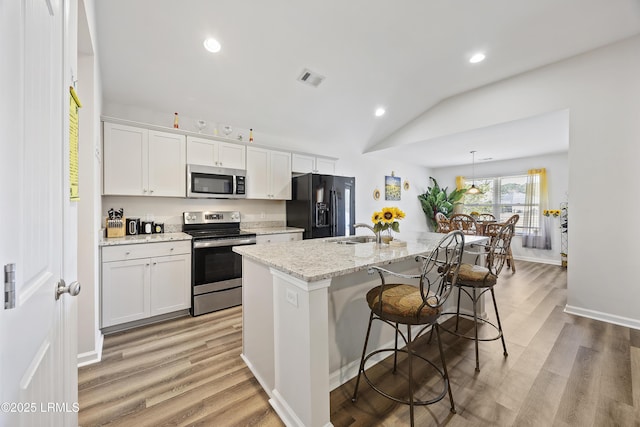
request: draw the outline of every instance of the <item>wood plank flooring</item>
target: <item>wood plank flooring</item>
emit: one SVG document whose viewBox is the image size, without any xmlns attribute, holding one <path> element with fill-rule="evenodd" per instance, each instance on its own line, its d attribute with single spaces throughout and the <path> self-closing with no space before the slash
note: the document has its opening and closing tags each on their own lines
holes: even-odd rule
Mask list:
<svg viewBox="0 0 640 427">
<path fill-rule="evenodd" d="M 416 408 L 415 417 L 417 426 L 640 426 L 640 331 L 565 314 L 563 310 L 566 300 L 566 271 L 560 267 L 517 261 L 518 273 L 503 272 L 495 290 L 507 343 L 508 357 L 503 357 L 500 341 L 480 343 L 480 372 L 476 374 L 473 342 L 441 332 L 457 413 L 450 413 L 448 398 L 431 405 Z M 268 402 L 268 398 L 241 359 L 241 308 L 237 307 L 195 318 L 186 317 L 106 336 L 102 362 L 79 369 L 79 421 L 81 426 L 283 426 Z M 381 397 L 362 380 L 357 402 L 351 402 L 354 385 L 354 379 L 331 392 L 331 421 L 336 426 L 409 426 L 409 408 Z M 369 370 L 371 376 L 396 393 L 403 391 L 405 377 L 402 357 L 399 374 L 389 374 L 390 361 L 385 361 Z M 423 386 L 419 394 L 424 398 L 440 386 L 428 369 L 419 366 L 416 370 Z M 421 352 L 431 359 L 438 360 L 437 342 L 417 341 Z M 472 322 L 464 321 L 460 327 L 469 329 Z M 488 303 L 487 312 L 492 313 L 492 306 Z"/>
</svg>

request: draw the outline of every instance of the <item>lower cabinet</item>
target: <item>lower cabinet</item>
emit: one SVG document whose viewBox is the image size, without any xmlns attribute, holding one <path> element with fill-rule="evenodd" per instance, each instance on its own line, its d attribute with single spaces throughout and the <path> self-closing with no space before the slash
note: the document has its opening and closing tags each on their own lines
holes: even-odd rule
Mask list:
<svg viewBox="0 0 640 427">
<path fill-rule="evenodd" d="M 143 319 L 188 308 L 190 307 L 191 257 L 190 241 L 180 241 L 102 247 L 102 275 L 101 288 L 102 328 Z"/>
<path fill-rule="evenodd" d="M 256 244 L 272 243 L 302 240 L 302 232 L 292 232 L 290 233 L 282 233 L 276 234 L 258 235 L 256 238 Z"/>
</svg>

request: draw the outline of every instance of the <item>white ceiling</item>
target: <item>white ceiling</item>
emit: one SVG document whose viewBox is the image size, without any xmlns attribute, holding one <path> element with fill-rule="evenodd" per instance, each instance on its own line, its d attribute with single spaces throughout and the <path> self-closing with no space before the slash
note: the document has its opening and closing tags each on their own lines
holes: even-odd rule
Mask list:
<svg viewBox="0 0 640 427">
<path fill-rule="evenodd" d="M 640 0 L 484 0 L 428 1 L 348 0 L 298 1 L 290 0 L 250 1 L 228 0 L 96 0 L 98 49 L 105 102 L 182 115 L 254 130 L 256 134 L 275 135 L 300 144 L 299 150 L 330 153 L 347 144 L 362 152 L 428 109 L 447 97 L 626 38 L 640 32 Z M 295 81 L 305 67 L 327 77 L 317 89 Z M 213 55 L 203 49 L 203 39 L 214 36 L 222 43 L 222 52 Z M 496 146 L 486 150 L 476 146 L 478 156 L 499 158 L 504 149 Z M 486 51 L 487 59 L 479 64 L 468 64 L 468 58 L 478 50 Z M 467 146 L 459 140 L 458 163 L 469 156 Z M 388 114 L 378 119 L 373 113 L 377 106 L 385 106 Z M 428 166 L 443 166 L 443 158 Z M 532 151 L 541 144 L 530 142 Z"/>
<path fill-rule="evenodd" d="M 399 160 L 408 159 L 417 159 L 416 163 L 429 167 L 445 167 L 472 163 L 471 150 L 476 151 L 475 156 L 476 163 L 489 161 L 496 161 L 527 157 L 551 153 L 566 152 L 569 148 L 569 110 L 563 110 L 555 112 L 478 129 L 405 145 L 391 149 L 384 150 L 385 156 Z"/>
</svg>

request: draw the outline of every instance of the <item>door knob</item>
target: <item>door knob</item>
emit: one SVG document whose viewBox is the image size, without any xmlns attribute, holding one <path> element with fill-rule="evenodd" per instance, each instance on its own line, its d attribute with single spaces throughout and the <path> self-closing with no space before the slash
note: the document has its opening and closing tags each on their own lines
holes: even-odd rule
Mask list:
<svg viewBox="0 0 640 427">
<path fill-rule="evenodd" d="M 63 293 L 68 293 L 72 296 L 77 296 L 81 290 L 81 286 L 79 282 L 75 281 L 68 285 L 61 278 L 57 284 L 55 298 L 57 301 Z"/>
</svg>

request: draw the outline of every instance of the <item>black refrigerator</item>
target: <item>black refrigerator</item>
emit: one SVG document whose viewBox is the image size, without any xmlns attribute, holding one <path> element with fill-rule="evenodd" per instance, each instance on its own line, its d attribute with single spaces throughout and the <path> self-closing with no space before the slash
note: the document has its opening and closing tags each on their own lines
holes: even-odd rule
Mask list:
<svg viewBox="0 0 640 427">
<path fill-rule="evenodd" d="M 303 239 L 338 236 L 354 235 L 355 231 L 353 226 L 355 218 L 355 178 L 339 176 L 314 174 L 308 174 L 292 177 L 292 200 L 286 201 L 287 226 L 293 227 L 304 228 Z"/>
</svg>

